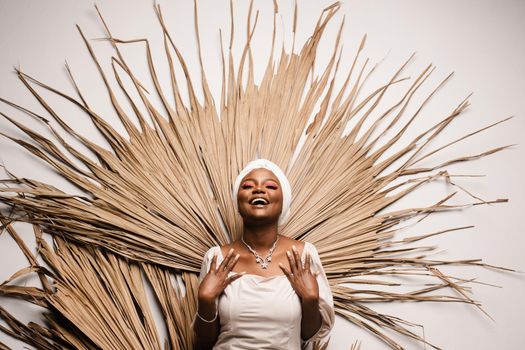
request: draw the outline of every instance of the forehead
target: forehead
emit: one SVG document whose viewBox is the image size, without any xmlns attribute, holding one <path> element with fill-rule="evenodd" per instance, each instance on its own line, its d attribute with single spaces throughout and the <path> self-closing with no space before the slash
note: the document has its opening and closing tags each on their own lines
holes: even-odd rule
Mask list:
<svg viewBox="0 0 525 350">
<path fill-rule="evenodd" d="M 280 183 L 279 180 L 275 174 L 271 171 L 267 169 L 263 168 L 258 168 L 260 169 L 255 169 L 249 172 L 242 180 L 242 181 L 249 180 L 272 180 L 277 182 Z"/>
</svg>

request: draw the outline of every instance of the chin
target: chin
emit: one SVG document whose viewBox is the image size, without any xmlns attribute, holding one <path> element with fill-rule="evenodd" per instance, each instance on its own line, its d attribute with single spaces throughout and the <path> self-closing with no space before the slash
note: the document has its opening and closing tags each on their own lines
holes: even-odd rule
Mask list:
<svg viewBox="0 0 525 350">
<path fill-rule="evenodd" d="M 278 216 L 277 218 L 273 216 L 263 215 L 246 215 L 244 216 L 243 217 L 243 221 L 244 223 L 255 224 L 266 224 L 274 222 L 277 223 L 278 221 Z"/>
</svg>

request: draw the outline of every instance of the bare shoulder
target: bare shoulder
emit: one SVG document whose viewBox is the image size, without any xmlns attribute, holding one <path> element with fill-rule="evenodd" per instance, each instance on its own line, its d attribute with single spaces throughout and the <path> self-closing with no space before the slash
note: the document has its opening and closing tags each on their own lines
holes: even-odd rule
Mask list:
<svg viewBox="0 0 525 350">
<path fill-rule="evenodd" d="M 233 250 L 238 252 L 241 248 L 240 241 L 237 240 L 237 241 L 232 242 L 232 243 L 221 246 L 220 245 L 221 252 L 223 257 L 225 257 L 232 248 Z"/>
<path fill-rule="evenodd" d="M 280 243 L 285 250 L 291 250 L 293 246 L 301 253 L 303 251 L 305 244 L 305 242 L 289 238 L 290 237 L 280 236 Z"/>
</svg>

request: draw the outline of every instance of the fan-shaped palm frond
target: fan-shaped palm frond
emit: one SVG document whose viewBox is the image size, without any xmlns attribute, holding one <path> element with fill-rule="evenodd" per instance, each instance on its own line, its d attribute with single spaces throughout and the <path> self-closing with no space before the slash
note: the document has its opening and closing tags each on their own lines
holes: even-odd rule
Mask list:
<svg viewBox="0 0 525 350">
<path fill-rule="evenodd" d="M 53 185 L 12 175 L 0 191 L 0 201 L 15 211 L 12 218 L 34 224 L 41 255 L 49 267 L 40 266 L 20 239 L 16 239 L 31 264 L 1 286 L 1 294 L 24 298 L 48 309 L 48 327 L 22 324 L 2 309 L 0 316 L 11 326 L 3 330 L 38 348 L 160 349 L 164 346 L 155 324 L 146 290 L 149 283 L 165 321 L 168 336 L 165 348 L 186 350 L 192 346 L 190 325 L 195 309 L 196 276 L 203 254 L 211 246 L 228 242 L 238 237 L 241 227 L 230 196 L 233 179 L 246 163 L 256 157 L 269 158 L 287 171 L 294 193 L 291 220 L 281 229 L 284 235 L 314 243 L 318 249 L 332 287 L 337 314 L 378 336 L 392 348 L 403 348 L 382 330 L 388 329 L 423 342 L 427 341 L 409 329 L 411 324 L 393 316 L 382 314 L 367 306 L 368 302 L 411 301 L 465 302 L 480 306 L 464 292 L 467 281 L 442 274 L 438 267 L 447 264 L 486 266 L 480 260 L 436 261 L 426 255 L 435 248 L 412 245 L 427 237 L 464 228 L 454 228 L 397 240 L 395 235 L 402 221 L 464 206 L 448 204 L 454 193 L 429 206 L 391 211 L 387 208 L 420 187 L 441 178 L 454 185 L 446 167 L 454 163 L 473 160 L 505 149 L 501 146 L 479 154 L 461 156 L 433 166 L 420 167 L 421 161 L 457 142 L 500 123 L 494 123 L 443 146 L 431 149 L 431 143 L 469 106 L 466 98 L 434 125 L 405 144 L 403 136 L 447 78 L 422 99 L 418 94 L 435 69 L 430 64 L 412 81 L 402 75 L 409 60 L 367 96 L 361 88 L 375 69 L 360 63 L 366 37 L 362 41 L 342 86 L 336 87 L 342 63 L 340 56 L 341 30 L 335 39 L 331 58 L 319 75 L 314 73 L 319 41 L 340 7 L 337 2 L 323 11 L 311 36 L 298 52 L 276 51 L 275 40 L 261 81 L 256 83 L 250 42 L 257 23 L 248 14 L 247 39 L 240 62 L 235 65 L 230 44 L 228 53 L 223 52 L 222 89 L 219 105 L 213 99 L 200 56 L 201 83 L 195 85 L 182 55 L 169 32 L 160 7 L 154 7 L 163 33 L 165 52 L 171 75 L 171 87 L 160 84 L 148 39 L 124 40 L 114 37 L 101 16 L 109 40 L 116 51 L 110 62 L 118 86 L 113 86 L 88 38 L 78 29 L 106 87 L 106 92 L 128 136 L 122 135 L 88 104 L 75 82 L 76 97 L 67 95 L 17 69 L 19 79 L 50 115 L 46 118 L 7 100 L 3 102 L 34 117 L 51 131 L 48 138 L 4 113 L 0 114 L 27 135 L 27 139 L 1 133 L 56 169 L 59 174 L 79 188 L 83 195 L 65 193 Z M 79 108 L 105 138 L 111 149 L 105 149 L 71 128 L 38 91 L 42 89 L 55 94 Z M 123 45 L 143 45 L 154 89 L 148 92 L 120 51 Z M 394 284 L 381 277 L 401 275 L 433 279 L 427 287 L 401 293 L 391 288 Z M 7 284 L 26 273 L 38 273 L 44 286 L 40 289 Z M 385 96 L 392 90 L 402 91 L 398 100 L 387 106 Z M 54 236 L 55 247 L 48 246 L 42 238 L 40 230 Z M 6 216 L 2 222 L 14 238 L 18 236 Z M 505 201 L 483 201 L 474 196 L 472 205 Z M 181 83 L 186 85 L 189 106 L 182 95 Z M 445 288 L 457 292 L 455 296 L 442 292 Z M 380 292 L 366 285 L 382 285 Z M 117 99 L 117 88 L 127 101 Z M 155 106 L 153 98 L 159 98 L 162 106 Z M 122 105 L 131 105 L 131 116 Z M 86 151 L 72 145 L 78 141 Z M 185 75 L 177 77 L 177 66 Z"/>
</svg>

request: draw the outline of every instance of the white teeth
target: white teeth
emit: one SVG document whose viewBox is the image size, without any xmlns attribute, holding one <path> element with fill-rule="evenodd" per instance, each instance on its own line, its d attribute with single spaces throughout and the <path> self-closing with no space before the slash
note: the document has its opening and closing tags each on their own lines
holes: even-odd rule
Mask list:
<svg viewBox="0 0 525 350">
<path fill-rule="evenodd" d="M 262 204 L 264 205 L 268 204 L 268 201 L 263 198 L 256 198 L 252 200 L 251 200 L 250 204 L 254 205 L 258 205 Z"/>
</svg>

